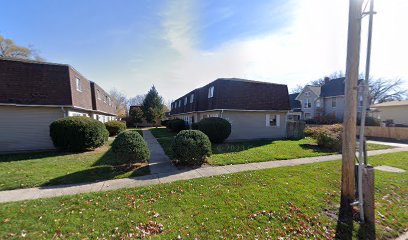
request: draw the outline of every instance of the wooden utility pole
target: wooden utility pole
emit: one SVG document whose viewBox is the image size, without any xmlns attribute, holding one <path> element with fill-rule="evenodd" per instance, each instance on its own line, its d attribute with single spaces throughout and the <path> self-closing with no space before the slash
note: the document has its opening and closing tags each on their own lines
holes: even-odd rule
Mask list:
<svg viewBox="0 0 408 240">
<path fill-rule="evenodd" d="M 357 86 L 358 80 L 359 70 L 361 31 L 361 17 L 363 0 L 350 0 L 349 13 L 348 33 L 347 52 L 346 74 L 345 91 L 345 107 L 343 124 L 342 153 L 342 172 L 341 197 L 339 219 L 341 222 L 348 223 L 352 223 L 352 208 L 351 204 L 355 201 L 355 175 L 356 141 L 356 128 L 357 106 L 357 94 L 358 90 Z"/>
</svg>

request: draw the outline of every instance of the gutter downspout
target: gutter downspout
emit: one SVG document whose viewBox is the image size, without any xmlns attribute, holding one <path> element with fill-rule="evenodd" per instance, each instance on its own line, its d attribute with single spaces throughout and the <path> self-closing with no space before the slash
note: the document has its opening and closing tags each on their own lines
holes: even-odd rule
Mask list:
<svg viewBox="0 0 408 240">
<path fill-rule="evenodd" d="M 63 112 L 64 117 L 68 116 L 67 115 L 65 110 L 64 107 L 61 107 L 61 111 Z"/>
</svg>

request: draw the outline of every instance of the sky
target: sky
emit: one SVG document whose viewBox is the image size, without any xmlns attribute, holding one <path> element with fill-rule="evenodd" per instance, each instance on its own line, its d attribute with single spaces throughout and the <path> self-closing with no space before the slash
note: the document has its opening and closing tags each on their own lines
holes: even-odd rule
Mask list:
<svg viewBox="0 0 408 240">
<path fill-rule="evenodd" d="M 200 87 L 218 78 L 234 77 L 262 81 L 287 84 L 289 89 L 340 71 L 345 72 L 347 39 L 348 0 L 177 0 L 57 0 L 2 0 L 0 19 L 0 34 L 24 46 L 33 46 L 46 61 L 69 64 L 90 80 L 95 81 L 106 90 L 114 88 L 125 93 L 129 97 L 146 93 L 153 84 L 166 101 L 175 99 L 195 88 Z M 399 78 L 407 80 L 403 88 L 408 88 L 408 69 L 406 58 L 408 54 L 408 0 L 376 0 L 373 34 L 371 72 L 374 77 L 390 79 Z M 364 72 L 368 17 L 363 17 L 360 72 Z"/>
</svg>

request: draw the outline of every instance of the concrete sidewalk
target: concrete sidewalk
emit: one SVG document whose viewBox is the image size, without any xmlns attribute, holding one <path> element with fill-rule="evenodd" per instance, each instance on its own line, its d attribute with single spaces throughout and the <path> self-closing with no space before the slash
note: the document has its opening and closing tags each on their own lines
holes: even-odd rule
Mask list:
<svg viewBox="0 0 408 240">
<path fill-rule="evenodd" d="M 183 180 L 227 174 L 252 170 L 268 169 L 273 168 L 299 165 L 338 160 L 341 159 L 341 154 L 325 156 L 287 160 L 274 161 L 255 163 L 220 166 L 208 166 L 196 169 L 191 169 L 177 170 L 174 166 L 166 168 L 157 167 L 159 173 L 139 177 L 122 179 L 108 180 L 94 183 L 75 185 L 62 185 L 50 187 L 43 187 L 5 191 L 0 191 L 0 202 L 7 202 L 46 198 L 83 193 L 104 191 L 125 188 L 153 185 L 172 182 L 179 180 Z M 369 156 L 388 153 L 401 152 L 407 152 L 408 148 L 392 148 L 394 149 L 377 150 L 368 152 Z M 169 172 L 159 172 L 167 168 Z M 149 142 L 150 135 L 145 135 Z"/>
<path fill-rule="evenodd" d="M 151 155 L 151 157 L 149 163 L 150 173 L 152 174 L 156 174 L 170 172 L 174 172 L 178 170 L 172 163 L 168 156 L 165 153 L 161 146 L 156 139 L 149 130 L 143 130 L 143 136 L 148 145 Z"/>
<path fill-rule="evenodd" d="M 367 143 L 371 143 L 376 144 L 385 145 L 395 147 L 408 147 L 408 144 L 404 143 L 396 143 L 392 142 L 380 141 L 371 140 L 367 140 Z"/>
</svg>

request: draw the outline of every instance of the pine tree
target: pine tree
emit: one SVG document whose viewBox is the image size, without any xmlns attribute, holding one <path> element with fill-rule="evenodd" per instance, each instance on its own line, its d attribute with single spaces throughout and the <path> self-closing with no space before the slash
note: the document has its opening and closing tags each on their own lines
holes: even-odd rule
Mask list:
<svg viewBox="0 0 408 240">
<path fill-rule="evenodd" d="M 158 93 L 155 87 L 153 85 L 152 87 L 147 94 L 143 102 L 142 109 L 144 115 L 147 122 L 152 123 L 159 124 L 164 115 L 164 109 L 163 100 L 161 96 Z"/>
</svg>

